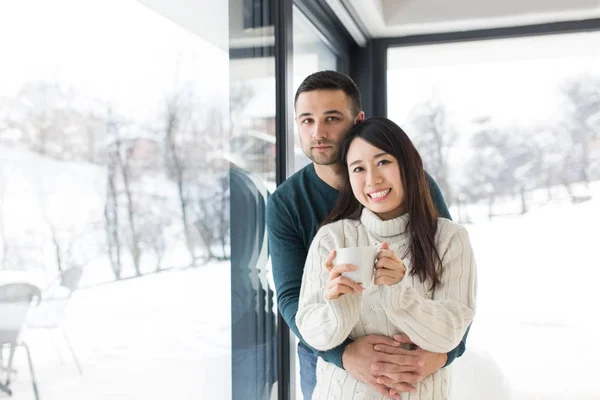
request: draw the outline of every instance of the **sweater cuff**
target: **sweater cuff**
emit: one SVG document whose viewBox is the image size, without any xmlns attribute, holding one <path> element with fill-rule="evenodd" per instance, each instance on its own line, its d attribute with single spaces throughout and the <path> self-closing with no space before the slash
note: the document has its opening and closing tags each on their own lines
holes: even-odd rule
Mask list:
<svg viewBox="0 0 600 400">
<path fill-rule="evenodd" d="M 444 366 L 442 367 L 444 368 L 450 365 L 457 357 L 457 350 L 456 348 L 450 351 L 451 352 L 446 353 L 447 357 L 447 360 Z"/>
<path fill-rule="evenodd" d="M 444 366 L 445 367 L 449 366 L 455 359 L 461 357 L 464 353 L 466 349 L 466 340 L 469 333 L 470 328 L 470 324 L 461 341 L 456 348 L 447 353 L 447 360 Z"/>
<path fill-rule="evenodd" d="M 342 369 L 344 369 L 343 364 L 342 357 L 346 347 L 349 344 L 354 340 L 348 338 L 340 345 L 334 348 L 324 352 L 319 352 L 319 355 L 326 361 L 333 364 Z"/>
<path fill-rule="evenodd" d="M 359 311 L 361 296 L 362 298 L 362 293 L 356 293 L 354 294 L 344 294 L 335 299 L 330 300 L 326 298 L 326 301 L 332 310 L 338 322 L 338 326 L 346 321 L 352 320 Z"/>
<path fill-rule="evenodd" d="M 405 283 L 406 275 L 399 283 L 389 286 L 380 286 L 382 302 L 384 307 L 391 310 L 404 309 L 406 305 L 402 304 L 406 299 L 404 295 L 407 287 Z"/>
</svg>

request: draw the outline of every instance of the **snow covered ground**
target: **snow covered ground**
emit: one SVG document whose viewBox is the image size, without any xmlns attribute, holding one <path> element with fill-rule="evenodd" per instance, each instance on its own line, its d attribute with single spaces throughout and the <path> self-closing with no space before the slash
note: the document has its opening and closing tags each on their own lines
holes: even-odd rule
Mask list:
<svg viewBox="0 0 600 400">
<path fill-rule="evenodd" d="M 83 375 L 79 375 L 60 334 L 51 335 L 44 331 L 31 330 L 24 333 L 24 339 L 30 346 L 41 398 L 45 400 L 90 399 L 228 399 L 230 389 L 230 333 L 229 267 L 227 263 L 217 263 L 200 268 L 167 272 L 136 279 L 77 291 L 71 301 L 67 316 L 67 331 L 83 369 Z M 24 348 L 19 348 L 14 362 L 19 375 L 12 385 L 14 400 L 32 399 L 32 391 Z"/>
<path fill-rule="evenodd" d="M 478 262 L 478 313 L 468 341 L 468 349 L 486 351 L 495 362 L 512 390 L 514 399 L 600 399 L 600 392 L 596 380 L 598 370 L 595 362 L 600 356 L 600 345 L 597 340 L 600 321 L 596 316 L 597 296 L 595 291 L 600 280 L 600 265 L 595 250 L 598 243 L 597 223 L 600 219 L 600 186 L 596 182 L 589 190 L 595 195 L 592 201 L 574 205 L 563 199 L 534 210 L 523 216 L 501 218 L 468 226 Z"/>
</svg>

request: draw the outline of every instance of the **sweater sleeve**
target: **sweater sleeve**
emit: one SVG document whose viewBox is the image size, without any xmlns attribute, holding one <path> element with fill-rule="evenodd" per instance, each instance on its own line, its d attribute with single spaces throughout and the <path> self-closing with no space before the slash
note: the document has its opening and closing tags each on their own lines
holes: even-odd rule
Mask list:
<svg viewBox="0 0 600 400">
<path fill-rule="evenodd" d="M 303 338 L 313 348 L 324 351 L 334 348 L 346 340 L 359 319 L 360 313 L 360 303 L 361 293 L 351 294 L 344 294 L 333 300 L 325 300 L 324 295 L 325 287 L 328 275 L 323 263 L 333 248 L 333 242 L 328 234 L 324 232 L 326 228 L 322 228 L 312 242 L 305 265 L 298 309 L 296 316 L 296 323 Z"/>
<path fill-rule="evenodd" d="M 303 266 L 306 258 L 306 249 L 298 232 L 293 225 L 293 220 L 278 200 L 276 195 L 272 195 L 267 202 L 267 224 L 269 249 L 271 258 L 273 278 L 277 297 L 277 307 L 284 320 L 297 337 L 302 340 L 295 323 L 295 317 L 297 310 Z"/>
<path fill-rule="evenodd" d="M 296 324 L 296 318 L 304 265 L 307 257 L 307 250 L 303 243 L 302 237 L 293 223 L 295 219 L 290 216 L 282 202 L 275 194 L 269 197 L 267 205 L 267 221 L 269 248 L 271 258 L 273 278 L 277 297 L 277 308 L 288 326 L 299 340 L 311 348 L 301 335 Z M 342 369 L 342 355 L 347 343 L 344 343 L 336 348 L 323 352 L 316 351 L 318 355 L 327 361 L 333 363 Z"/>
<path fill-rule="evenodd" d="M 462 227 L 450 237 L 449 246 L 442 257 L 442 272 L 441 281 L 433 293 L 433 299 L 425 299 L 403 279 L 398 285 L 380 287 L 384 310 L 394 325 L 404 332 L 417 345 L 426 350 L 434 352 L 445 353 L 457 347 L 473 319 L 475 310 L 476 280 L 476 270 L 475 261 L 466 229 Z"/>
</svg>

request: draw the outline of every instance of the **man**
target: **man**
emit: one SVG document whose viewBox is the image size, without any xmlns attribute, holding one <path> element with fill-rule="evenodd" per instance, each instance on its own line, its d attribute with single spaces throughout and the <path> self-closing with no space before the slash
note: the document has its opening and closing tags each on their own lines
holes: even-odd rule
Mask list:
<svg viewBox="0 0 600 400">
<path fill-rule="evenodd" d="M 310 399 L 316 383 L 316 362 L 318 356 L 343 368 L 353 377 L 370 385 L 386 396 L 400 399 L 398 392 L 415 390 L 411 385 L 450 363 L 464 352 L 466 334 L 458 348 L 447 354 L 430 353 L 421 349 L 407 350 L 405 345 L 410 342 L 406 335 L 400 335 L 393 338 L 371 335 L 348 341 L 336 348 L 325 352 L 317 352 L 304 343 L 295 323 L 304 266 L 309 247 L 321 223 L 333 208 L 342 184 L 341 169 L 345 167 L 339 163 L 339 147 L 343 139 L 353 126 L 364 119 L 358 87 L 348 76 L 334 71 L 324 71 L 309 75 L 298 88 L 295 99 L 296 121 L 303 151 L 313 162 L 292 176 L 277 189 L 269 199 L 267 206 L 267 225 L 274 280 L 278 299 L 278 309 L 301 343 L 298 348 L 302 391 L 305 399 Z M 433 199 L 441 216 L 450 218 L 445 202 L 437 184 L 427 174 Z"/>
</svg>

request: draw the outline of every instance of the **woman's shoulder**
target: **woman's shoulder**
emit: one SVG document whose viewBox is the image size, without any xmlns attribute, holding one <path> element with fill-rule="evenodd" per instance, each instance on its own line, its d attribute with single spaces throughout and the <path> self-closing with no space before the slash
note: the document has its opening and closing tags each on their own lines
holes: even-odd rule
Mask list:
<svg viewBox="0 0 600 400">
<path fill-rule="evenodd" d="M 436 235 L 441 239 L 444 238 L 449 239 L 457 233 L 461 232 L 467 234 L 467 229 L 462 225 L 452 220 L 440 217 L 438 218 L 437 231 Z"/>
</svg>

